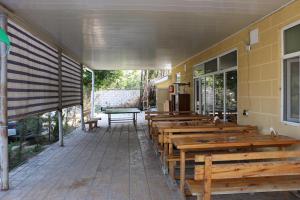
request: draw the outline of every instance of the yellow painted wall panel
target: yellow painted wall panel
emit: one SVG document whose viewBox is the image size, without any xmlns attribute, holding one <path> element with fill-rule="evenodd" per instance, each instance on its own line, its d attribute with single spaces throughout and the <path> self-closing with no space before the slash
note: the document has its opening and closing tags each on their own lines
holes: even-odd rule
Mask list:
<svg viewBox="0 0 300 200">
<path fill-rule="evenodd" d="M 273 62 L 271 63 L 265 64 L 260 67 L 261 69 L 261 78 L 262 80 L 277 79 L 279 78 L 280 70 L 280 66 L 278 62 Z"/>
<path fill-rule="evenodd" d="M 246 73 L 248 73 L 249 70 L 249 81 L 260 81 L 261 79 L 261 67 L 252 67 L 254 68 L 250 68 Z M 240 73 L 241 75 L 241 72 Z"/>
<path fill-rule="evenodd" d="M 277 115 L 279 114 L 279 110 L 280 106 L 278 98 L 262 98 L 261 101 L 262 109 L 262 113 L 274 114 Z"/>
<path fill-rule="evenodd" d="M 174 83 L 176 73 L 181 72 L 182 81 L 193 83 L 193 66 L 216 56 L 234 48 L 238 49 L 238 122 L 242 124 L 248 124 L 257 125 L 262 131 L 267 132 L 272 126 L 283 134 L 300 138 L 300 126 L 292 126 L 281 122 L 281 110 L 280 106 L 281 100 L 281 69 L 282 65 L 281 54 L 281 32 L 284 27 L 296 21 L 300 20 L 300 0 L 297 0 L 269 16 L 259 21 L 205 50 L 190 58 L 183 63 L 173 67 L 172 74 L 172 80 Z M 259 28 L 259 43 L 253 46 L 250 52 L 246 51 L 246 45 L 249 41 L 249 32 L 255 28 Z M 248 109 L 250 114 L 247 118 L 241 114 L 244 109 Z M 188 90 L 193 96 L 193 86 Z M 186 63 L 186 71 L 183 70 Z M 192 95 L 192 104 L 194 99 Z"/>
</svg>

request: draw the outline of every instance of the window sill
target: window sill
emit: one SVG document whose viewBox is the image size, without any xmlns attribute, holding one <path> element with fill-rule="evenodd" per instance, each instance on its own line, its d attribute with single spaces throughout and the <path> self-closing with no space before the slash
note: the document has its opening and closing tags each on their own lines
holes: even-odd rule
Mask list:
<svg viewBox="0 0 300 200">
<path fill-rule="evenodd" d="M 300 127 L 300 123 L 293 122 L 283 121 L 281 122 L 285 125 L 286 125 L 298 127 Z"/>
</svg>

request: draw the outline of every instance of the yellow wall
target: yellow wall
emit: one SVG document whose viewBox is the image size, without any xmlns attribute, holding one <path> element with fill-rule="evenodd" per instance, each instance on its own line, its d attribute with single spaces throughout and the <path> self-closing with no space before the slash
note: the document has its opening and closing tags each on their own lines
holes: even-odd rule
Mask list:
<svg viewBox="0 0 300 200">
<path fill-rule="evenodd" d="M 281 86 L 281 34 L 282 28 L 291 23 L 300 20 L 300 0 L 296 0 L 295 2 L 258 22 L 240 31 L 221 42 L 194 56 L 178 66 L 173 67 L 172 74 L 172 81 L 175 81 L 176 73 L 181 72 L 183 82 L 192 82 L 193 65 L 200 63 L 225 52 L 237 48 L 238 50 L 238 112 L 239 110 L 238 121 L 241 124 L 250 124 L 257 125 L 263 132 L 268 132 L 270 127 L 273 127 L 281 133 L 300 138 L 300 127 L 288 125 L 281 122 L 281 112 L 280 108 L 281 102 L 281 94 L 280 90 Z M 259 43 L 253 46 L 251 51 L 247 52 L 245 47 L 249 40 L 249 32 L 255 28 L 259 28 Z M 242 116 L 242 111 L 245 109 L 249 110 L 249 117 Z M 193 89 L 191 86 L 190 93 L 193 94 Z M 184 69 L 186 64 L 186 73 Z"/>
<path fill-rule="evenodd" d="M 162 89 L 166 89 L 172 84 L 172 80 L 169 79 L 160 83 L 155 84 L 156 88 Z"/>
<path fill-rule="evenodd" d="M 165 102 L 169 100 L 169 95 L 168 88 L 172 83 L 172 81 L 169 77 L 169 79 L 160 83 L 156 84 L 155 83 L 156 89 L 156 104 L 158 111 L 165 111 L 164 108 L 164 106 Z"/>
</svg>

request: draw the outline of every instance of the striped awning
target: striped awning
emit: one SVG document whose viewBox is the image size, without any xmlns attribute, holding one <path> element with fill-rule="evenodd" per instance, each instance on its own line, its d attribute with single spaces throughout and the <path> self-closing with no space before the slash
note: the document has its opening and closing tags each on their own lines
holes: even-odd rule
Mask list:
<svg viewBox="0 0 300 200">
<path fill-rule="evenodd" d="M 52 47 L 12 21 L 8 20 L 7 32 L 11 42 L 11 47 L 7 62 L 7 78 L 8 84 L 7 88 L 8 94 L 8 120 L 12 120 L 22 118 L 30 115 L 43 113 L 56 110 L 61 107 L 66 107 L 76 105 L 80 105 L 82 100 L 82 86 L 81 88 L 82 66 L 78 63 L 66 55 L 61 53 L 56 49 Z M 59 91 L 60 81 L 61 79 L 62 91 L 62 98 L 60 102 L 60 95 Z"/>
</svg>

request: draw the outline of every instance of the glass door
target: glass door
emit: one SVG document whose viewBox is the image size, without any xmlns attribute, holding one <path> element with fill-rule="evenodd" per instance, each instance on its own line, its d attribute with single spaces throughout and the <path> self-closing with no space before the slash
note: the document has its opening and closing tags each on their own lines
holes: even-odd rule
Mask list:
<svg viewBox="0 0 300 200">
<path fill-rule="evenodd" d="M 236 122 L 237 120 L 237 72 L 236 70 L 234 71 L 230 71 L 225 74 L 226 78 L 225 77 L 226 85 L 226 95 L 225 93 L 226 99 L 225 97 L 226 105 L 226 117 L 227 121 L 232 122 Z"/>
<path fill-rule="evenodd" d="M 220 119 L 224 119 L 224 73 L 220 73 L 222 74 L 216 74 L 215 77 L 215 83 L 214 87 L 215 91 L 215 99 L 214 104 L 215 102 L 214 111 L 216 117 L 217 115 Z"/>
<path fill-rule="evenodd" d="M 195 97 L 194 102 L 194 109 L 196 113 L 200 114 L 201 110 L 200 107 L 201 103 L 200 90 L 201 85 L 200 87 L 200 78 L 196 78 L 195 80 L 194 78 L 194 99 Z"/>
<path fill-rule="evenodd" d="M 208 115 L 214 115 L 214 75 L 210 75 L 205 77 L 205 114 Z"/>
</svg>

